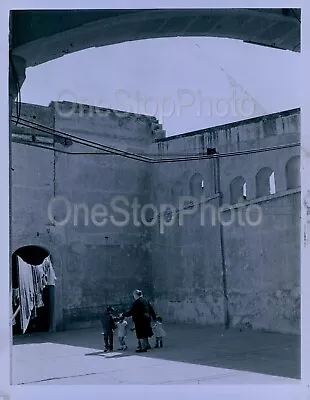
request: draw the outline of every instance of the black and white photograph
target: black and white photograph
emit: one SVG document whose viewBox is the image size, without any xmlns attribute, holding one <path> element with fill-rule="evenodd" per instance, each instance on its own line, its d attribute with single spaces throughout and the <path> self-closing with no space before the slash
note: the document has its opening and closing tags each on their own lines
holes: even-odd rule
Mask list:
<svg viewBox="0 0 310 400">
<path fill-rule="evenodd" d="M 310 240 L 302 231 L 301 206 L 301 84 L 301 27 L 302 13 L 300 8 L 102 8 L 102 2 L 96 1 L 97 9 L 12 9 L 9 13 L 9 86 L 10 194 L 9 270 L 11 353 L 11 385 L 232 385 L 298 385 L 301 380 L 301 250 Z M 310 192 L 304 206 L 310 210 Z"/>
</svg>

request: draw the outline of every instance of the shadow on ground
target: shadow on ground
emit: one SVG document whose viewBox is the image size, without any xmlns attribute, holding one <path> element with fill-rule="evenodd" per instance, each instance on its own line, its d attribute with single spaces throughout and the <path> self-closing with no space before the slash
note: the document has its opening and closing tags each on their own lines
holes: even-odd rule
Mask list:
<svg viewBox="0 0 310 400">
<path fill-rule="evenodd" d="M 178 324 L 166 326 L 167 336 L 162 349 L 153 349 L 146 353 L 140 353 L 139 356 L 217 367 L 299 379 L 301 374 L 300 361 L 300 336 L 258 332 L 249 330 L 240 332 L 236 329 L 225 330 L 220 328 L 191 326 Z M 99 351 L 85 351 L 85 356 L 91 357 L 102 356 L 108 357 L 102 353 L 103 346 L 100 328 L 92 328 L 65 332 L 33 334 L 14 337 L 14 345 L 32 343 L 42 343 L 47 342 L 82 347 Z M 109 357 L 126 357 L 135 354 L 136 339 L 131 331 L 127 339 L 128 349 L 122 353 L 109 354 Z"/>
</svg>

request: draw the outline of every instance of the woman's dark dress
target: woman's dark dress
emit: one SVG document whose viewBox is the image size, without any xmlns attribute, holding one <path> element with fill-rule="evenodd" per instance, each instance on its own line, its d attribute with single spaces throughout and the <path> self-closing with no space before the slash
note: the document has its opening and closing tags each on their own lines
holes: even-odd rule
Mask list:
<svg viewBox="0 0 310 400">
<path fill-rule="evenodd" d="M 136 335 L 137 339 L 145 339 L 153 336 L 153 333 L 151 325 L 150 304 L 143 298 L 137 298 L 132 305 L 131 309 L 127 312 L 123 313 L 124 317 L 132 317 L 133 321 L 135 325 Z"/>
</svg>

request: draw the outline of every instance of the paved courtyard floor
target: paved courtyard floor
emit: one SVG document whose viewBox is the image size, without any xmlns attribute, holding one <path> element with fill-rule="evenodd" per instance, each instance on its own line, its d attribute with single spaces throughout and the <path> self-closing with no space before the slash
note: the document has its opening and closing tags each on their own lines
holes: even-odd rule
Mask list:
<svg viewBox="0 0 310 400">
<path fill-rule="evenodd" d="M 264 333 L 252 331 L 226 330 L 220 328 L 202 327 L 183 325 L 166 325 L 167 337 L 162 349 L 153 349 L 146 353 L 136 354 L 135 349 L 136 343 L 134 335 L 131 331 L 127 339 L 128 349 L 124 352 L 117 351 L 107 354 L 102 352 L 103 346 L 100 327 L 96 328 L 64 332 L 26 335 L 15 337 L 12 352 L 12 384 L 19 384 L 91 385 L 110 384 L 244 384 L 286 384 L 299 383 L 300 373 L 300 340 L 299 336 Z"/>
</svg>

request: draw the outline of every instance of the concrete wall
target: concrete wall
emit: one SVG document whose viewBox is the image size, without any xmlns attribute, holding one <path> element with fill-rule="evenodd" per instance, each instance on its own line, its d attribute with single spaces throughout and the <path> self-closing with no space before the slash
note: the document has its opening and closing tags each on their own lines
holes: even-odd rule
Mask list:
<svg viewBox="0 0 310 400">
<path fill-rule="evenodd" d="M 111 200 L 117 195 L 121 195 L 128 201 L 128 205 L 117 203 L 122 209 L 130 210 L 130 206 L 135 196 L 141 204 L 147 202 L 149 194 L 149 164 L 111 155 L 64 154 L 63 151 L 78 153 L 98 150 L 72 143 L 69 147 L 56 143 L 54 148 L 61 151 L 45 150 L 18 143 L 13 143 L 12 160 L 13 174 L 12 203 L 13 225 L 12 229 L 13 251 L 25 245 L 34 244 L 47 248 L 53 256 L 57 276 L 56 295 L 56 310 L 55 329 L 64 329 L 85 324 L 95 319 L 105 304 L 126 305 L 132 301 L 132 291 L 139 286 L 152 298 L 150 259 L 147 246 L 148 237 L 143 226 L 137 227 L 131 221 L 123 227 L 117 227 L 110 222 L 103 226 L 96 226 L 91 217 L 92 208 L 97 204 L 107 206 L 109 215 L 113 215 L 119 222 L 124 219 L 121 213 L 111 210 Z M 133 116 L 126 117 L 120 125 L 114 114 L 108 114 L 103 118 L 84 118 L 77 113 L 73 114 L 69 118 L 52 104 L 48 107 L 42 107 L 22 104 L 23 113 L 22 117 L 64 132 L 86 138 L 91 141 L 103 141 L 111 146 L 120 143 L 127 150 L 145 150 L 146 144 L 152 142 L 154 134 L 150 128 L 151 124 L 147 117 Z M 62 227 L 57 223 L 66 219 L 67 212 L 64 201 L 58 200 L 53 203 L 51 210 L 55 223 L 48 217 L 48 208 L 50 201 L 62 195 L 68 203 L 72 213 L 70 219 Z M 41 133 L 33 129 L 13 127 L 13 134 L 37 135 Z M 75 212 L 75 207 L 83 203 L 85 208 Z M 88 214 L 88 222 L 84 216 Z"/>
<path fill-rule="evenodd" d="M 245 227 L 238 223 L 237 213 L 234 223 L 224 228 L 225 257 L 226 261 L 229 310 L 232 326 L 244 327 L 289 333 L 298 333 L 300 328 L 300 193 L 297 189 L 269 196 L 249 202 L 244 206 L 225 213 L 239 212 L 243 219 Z M 253 205 L 261 207 L 262 217 L 259 225 L 253 226 L 246 222 L 245 214 Z M 251 220 L 257 220 L 253 212 L 253 208 Z"/>
<path fill-rule="evenodd" d="M 142 288 L 150 299 L 154 300 L 157 311 L 167 320 L 203 324 L 223 324 L 225 312 L 223 270 L 227 276 L 228 311 L 231 325 L 285 332 L 298 332 L 300 319 L 299 235 L 300 213 L 299 201 L 300 197 L 296 162 L 288 186 L 286 166 L 289 160 L 299 155 L 298 143 L 300 139 L 299 110 L 292 110 L 165 139 L 161 125 L 152 117 L 124 113 L 64 102 L 45 107 L 23 104 L 21 116 L 63 132 L 130 152 L 168 157 L 206 153 L 207 147 L 216 148 L 219 153 L 245 151 L 245 154 L 221 157 L 219 162 L 214 158 L 178 162 L 148 163 L 113 155 L 84 154 L 103 151 L 71 142 L 53 143 L 54 150 L 44 150 L 17 143 L 12 145 L 12 235 L 13 251 L 22 246 L 32 244 L 44 247 L 53 255 L 57 277 L 55 329 L 84 326 L 97 318 L 101 308 L 107 304 L 114 304 L 121 309 L 131 303 L 133 288 Z M 125 197 L 129 204 L 117 203 L 130 214 L 129 222 L 120 227 L 110 222 L 100 226 L 91 219 L 92 208 L 97 204 L 107 206 L 108 215 L 122 221 L 125 217 L 112 208 L 111 201 L 118 195 Z M 255 205 L 259 205 L 263 215 L 260 224 L 255 227 L 235 221 L 220 228 L 218 208 L 224 204 L 225 211 L 220 215 L 225 221 L 238 211 L 243 215 Z M 155 224 L 149 227 L 133 223 L 131 206 L 134 199 L 141 205 L 152 203 L 160 213 Z M 56 196 L 64 196 L 72 213 L 66 224 L 60 226 L 48 218 L 48 203 Z M 274 172 L 276 193 L 263 196 L 257 189 L 257 179 L 263 179 L 266 171 Z M 231 184 L 236 179 L 246 183 L 247 199 L 241 204 L 231 205 Z M 65 202 L 59 200 L 52 209 L 55 220 L 59 222 L 66 217 Z M 35 130 L 13 126 L 13 134 L 24 138 L 43 134 Z M 199 204 L 190 207 L 189 199 L 183 202 L 181 196 L 194 196 Z M 251 153 L 247 150 L 269 147 L 269 151 Z M 175 209 L 176 213 L 169 213 L 168 207 Z"/>
<path fill-rule="evenodd" d="M 153 194 L 159 209 L 161 203 L 175 203 L 178 196 L 191 195 L 191 179 L 198 174 L 205 183 L 201 194 L 207 199 L 203 205 L 185 218 L 184 226 L 178 227 L 178 220 L 162 234 L 153 229 L 152 249 L 154 293 L 157 310 L 169 319 L 199 323 L 220 324 L 224 323 L 223 283 L 222 278 L 223 256 L 227 275 L 228 310 L 232 326 L 243 326 L 282 332 L 298 332 L 300 320 L 300 239 L 299 228 L 300 224 L 299 183 L 296 175 L 295 190 L 287 190 L 286 163 L 300 153 L 297 145 L 300 139 L 299 110 L 291 110 L 285 112 L 205 130 L 156 141 L 151 147 L 163 157 L 206 153 L 207 147 L 216 148 L 221 155 L 244 150 L 245 154 L 219 158 L 219 181 L 217 177 L 217 167 L 215 159 L 157 164 L 152 166 Z M 243 218 L 247 209 L 257 205 L 261 206 L 262 222 L 254 227 L 248 223 L 243 226 L 237 221 L 227 224 L 234 209 L 223 213 L 221 217 L 224 222 L 221 245 L 218 212 L 219 205 L 229 208 L 231 203 L 230 184 L 236 177 L 242 177 L 247 187 L 247 198 L 239 208 Z M 258 195 L 256 181 L 262 168 L 267 168 L 275 174 L 276 194 L 265 196 Z M 245 151 L 269 147 L 269 151 L 250 153 Z M 204 206 L 208 209 L 206 217 L 202 221 L 201 210 Z M 214 224 L 211 215 L 216 215 Z M 180 203 L 177 208 L 183 212 Z"/>
<path fill-rule="evenodd" d="M 70 202 L 74 214 L 74 207 L 84 203 L 89 213 L 85 221 L 85 212 L 81 208 L 75 225 L 73 214 L 68 224 L 64 226 L 66 240 L 65 265 L 63 276 L 65 286 L 63 297 L 64 323 L 67 327 L 94 319 L 105 304 L 126 305 L 132 301 L 132 291 L 140 286 L 148 296 L 152 296 L 151 289 L 150 260 L 146 245 L 147 237 L 144 226 L 136 227 L 131 220 L 123 226 L 116 226 L 108 220 L 104 226 L 98 226 L 91 219 L 91 211 L 96 204 L 106 205 L 109 216 L 113 216 L 119 221 L 124 221 L 124 216 L 112 210 L 111 202 L 115 196 L 122 196 L 129 202 L 128 206 L 120 200 L 117 204 L 124 209 L 129 210 L 135 196 L 141 204 L 147 201 L 149 190 L 149 164 L 113 155 L 70 155 L 58 153 L 56 160 L 56 195 L 64 196 Z M 147 143 L 151 143 L 152 137 L 148 119 L 144 117 L 127 116 L 122 119 L 116 117 L 114 113 L 108 113 L 103 116 L 80 116 L 78 111 L 67 119 L 56 112 L 55 129 L 68 133 L 129 151 L 144 150 Z M 69 150 L 73 152 L 98 151 L 74 143 Z"/>
<path fill-rule="evenodd" d="M 12 181 L 11 194 L 12 216 L 12 229 L 11 233 L 12 245 L 12 253 L 21 247 L 29 245 L 36 245 L 44 248 L 52 254 L 57 278 L 55 312 L 55 328 L 62 328 L 62 285 L 63 255 L 65 248 L 63 230 L 54 229 L 49 220 L 47 211 L 49 202 L 53 198 L 55 189 L 55 153 L 48 150 L 27 145 L 13 142 L 11 155 L 12 167 L 11 175 Z M 52 128 L 54 127 L 54 114 L 52 109 L 40 106 L 23 104 L 21 111 L 21 117 Z M 13 137 L 20 134 L 21 139 L 32 137 L 37 131 L 12 124 Z"/>
<path fill-rule="evenodd" d="M 205 191 L 206 200 L 209 205 L 218 206 L 218 199 L 215 195 L 214 181 L 212 177 L 214 172 L 214 160 L 204 160 L 206 161 L 154 164 L 152 171 L 152 197 L 158 209 L 165 204 L 171 204 L 177 210 L 181 210 L 170 223 L 169 218 L 162 213 L 160 217 L 163 226 L 162 233 L 157 225 L 152 230 L 152 269 L 155 303 L 157 310 L 166 319 L 185 322 L 212 323 L 223 324 L 223 294 L 221 270 L 221 255 L 219 229 L 218 225 L 212 226 L 209 222 L 210 215 L 206 215 L 205 223 L 201 224 L 200 205 L 195 213 L 192 213 L 193 209 L 186 208 L 188 204 L 185 198 L 183 203 L 182 196 L 192 196 L 190 184 L 190 179 L 195 172 L 201 174 L 206 182 Z"/>
</svg>

